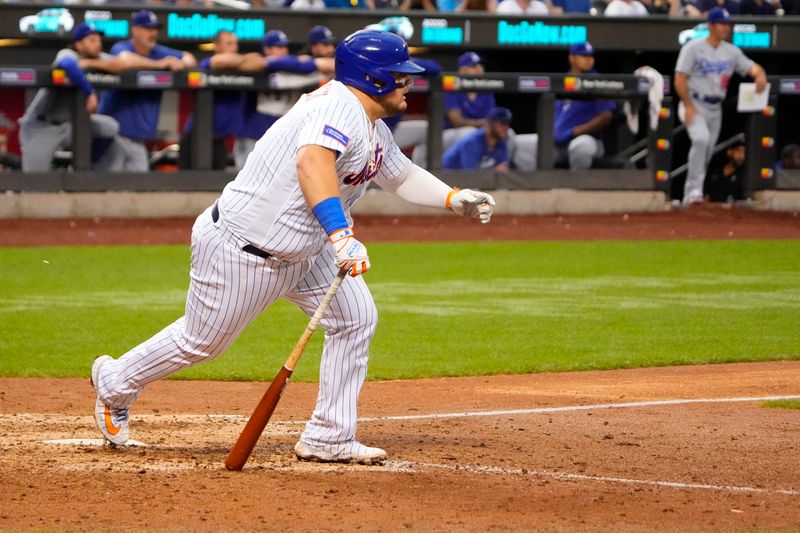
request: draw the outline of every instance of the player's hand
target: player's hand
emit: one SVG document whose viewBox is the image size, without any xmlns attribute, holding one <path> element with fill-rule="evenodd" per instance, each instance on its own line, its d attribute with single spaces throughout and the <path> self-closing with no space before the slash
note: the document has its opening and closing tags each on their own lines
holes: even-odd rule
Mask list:
<svg viewBox="0 0 800 533">
<path fill-rule="evenodd" d="M 86 110 L 88 114 L 92 114 L 96 112 L 97 107 L 98 103 L 97 95 L 94 93 L 92 93 L 87 96 L 86 103 Z"/>
<path fill-rule="evenodd" d="M 693 105 L 689 106 L 685 106 L 684 115 L 684 123 L 687 127 L 692 124 L 697 113 L 697 108 Z"/>
<path fill-rule="evenodd" d="M 761 93 L 765 90 L 767 83 L 767 77 L 762 74 L 755 78 L 755 88 L 757 93 Z"/>
<path fill-rule="evenodd" d="M 183 70 L 185 66 L 183 62 L 179 58 L 172 56 L 167 56 L 158 61 L 160 62 L 161 68 L 175 72 Z"/>
<path fill-rule="evenodd" d="M 479 218 L 481 222 L 485 224 L 489 222 L 493 213 L 493 208 L 495 201 L 492 196 L 484 192 L 467 189 L 455 190 L 449 194 L 447 206 L 457 214 L 468 217 Z"/>
<path fill-rule="evenodd" d="M 345 228 L 334 232 L 329 235 L 329 239 L 334 248 L 335 254 L 335 265 L 342 270 L 348 270 L 350 275 L 355 277 L 368 271 L 371 265 L 367 253 L 366 247 L 359 241 L 354 236 L 353 228 Z"/>
</svg>

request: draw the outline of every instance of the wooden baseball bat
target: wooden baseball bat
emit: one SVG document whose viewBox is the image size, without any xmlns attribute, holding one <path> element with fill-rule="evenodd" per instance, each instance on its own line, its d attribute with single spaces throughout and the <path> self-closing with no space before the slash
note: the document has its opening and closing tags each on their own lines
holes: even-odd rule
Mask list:
<svg viewBox="0 0 800 533">
<path fill-rule="evenodd" d="M 240 471 L 250 456 L 266 425 L 270 419 L 293 372 L 305 348 L 327 309 L 332 299 L 348 272 L 347 270 L 340 270 L 337 276 L 326 293 L 297 344 L 261 399 L 226 459 L 225 464 L 228 470 Z"/>
</svg>

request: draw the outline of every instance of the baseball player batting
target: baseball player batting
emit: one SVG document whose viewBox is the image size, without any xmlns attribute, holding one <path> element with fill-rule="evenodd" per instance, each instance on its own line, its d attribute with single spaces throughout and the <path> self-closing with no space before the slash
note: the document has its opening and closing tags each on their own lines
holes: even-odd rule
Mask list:
<svg viewBox="0 0 800 533">
<path fill-rule="evenodd" d="M 364 29 L 349 36 L 337 47 L 335 80 L 302 98 L 260 138 L 236 179 L 227 185 L 218 200 L 198 217 L 192 230 L 190 282 L 184 316 L 116 360 L 107 355 L 97 357 L 90 372 L 97 396 L 95 416 L 100 431 L 111 444 L 124 444 L 129 438 L 129 408 L 147 384 L 222 353 L 257 315 L 280 297 L 294 303 L 311 316 L 341 268 L 349 272 L 320 321 L 325 333 L 317 404 L 294 450 L 300 460 L 371 463 L 385 459 L 386 451 L 356 441 L 357 399 L 366 377 L 369 345 L 377 324 L 377 310 L 362 275 L 371 268 L 366 246 L 357 239 L 350 210 L 371 181 L 413 204 L 446 209 L 489 223 L 495 200 L 488 194 L 467 189 L 456 191 L 406 158 L 395 144 L 382 118 L 404 111 L 412 75 L 423 70 L 410 60 L 405 41 L 394 34 Z"/>
<path fill-rule="evenodd" d="M 688 160 L 688 170 L 684 190 L 683 204 L 688 205 L 703 201 L 703 189 L 708 164 L 711 160 L 722 123 L 722 109 L 721 104 L 725 97 L 731 75 L 735 71 L 741 75 L 750 75 L 755 79 L 757 92 L 763 92 L 767 82 L 765 70 L 746 56 L 740 49 L 726 40 L 730 38 L 732 22 L 728 11 L 721 7 L 715 7 L 709 11 L 707 17 L 709 32 L 708 38 L 690 41 L 682 47 L 675 68 L 675 89 L 680 99 L 679 116 L 686 126 L 691 142 Z"/>
</svg>

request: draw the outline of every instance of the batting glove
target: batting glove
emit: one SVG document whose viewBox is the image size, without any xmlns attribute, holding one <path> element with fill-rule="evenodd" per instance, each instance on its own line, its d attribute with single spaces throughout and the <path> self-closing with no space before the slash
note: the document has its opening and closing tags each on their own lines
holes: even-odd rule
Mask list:
<svg viewBox="0 0 800 533">
<path fill-rule="evenodd" d="M 371 265 L 367 253 L 366 247 L 354 237 L 354 233 L 352 228 L 345 228 L 329 234 L 329 239 L 334 248 L 335 254 L 335 265 L 342 270 L 348 270 L 350 275 L 355 277 L 368 271 Z"/>
<path fill-rule="evenodd" d="M 489 222 L 493 213 L 493 208 L 495 201 L 492 196 L 484 192 L 467 189 L 460 190 L 455 189 L 449 193 L 447 200 L 446 206 L 451 209 L 457 214 L 464 216 L 475 218 L 479 218 L 481 222 L 485 224 Z"/>
</svg>

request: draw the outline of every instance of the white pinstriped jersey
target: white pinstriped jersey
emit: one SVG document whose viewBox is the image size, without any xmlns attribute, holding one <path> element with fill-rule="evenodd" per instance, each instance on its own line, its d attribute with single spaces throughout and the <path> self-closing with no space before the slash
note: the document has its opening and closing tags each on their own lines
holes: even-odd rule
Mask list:
<svg viewBox="0 0 800 533">
<path fill-rule="evenodd" d="M 379 119 L 373 128 L 362 106 L 354 94 L 340 82 L 332 81 L 319 89 L 301 98 L 290 111 L 273 125 L 256 144 L 245 165 L 234 180 L 226 186 L 219 201 L 219 208 L 228 227 L 238 236 L 284 260 L 295 260 L 319 254 L 327 242 L 327 236 L 304 199 L 296 174 L 296 156 L 299 148 L 309 144 L 320 145 L 339 152 L 336 163 L 340 195 L 345 212 L 351 225 L 350 208 L 364 193 L 369 182 L 373 180 L 380 185 L 406 173 L 412 164 L 394 143 L 391 130 Z"/>
</svg>

